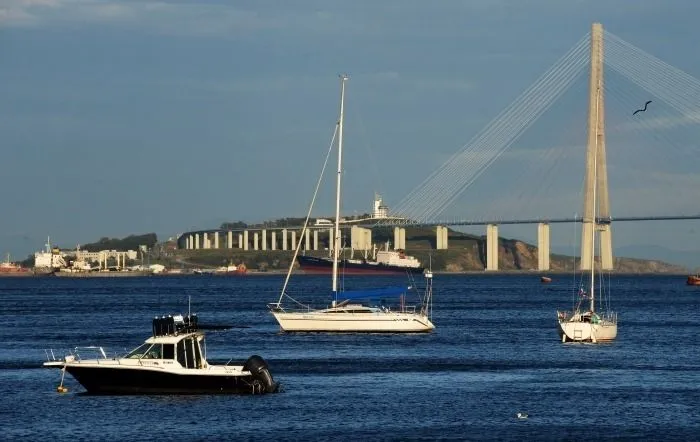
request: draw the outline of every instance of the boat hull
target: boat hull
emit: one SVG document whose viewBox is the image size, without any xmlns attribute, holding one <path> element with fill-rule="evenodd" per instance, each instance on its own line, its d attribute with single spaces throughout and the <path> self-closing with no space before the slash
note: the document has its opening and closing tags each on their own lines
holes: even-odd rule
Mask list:
<svg viewBox="0 0 700 442">
<path fill-rule="evenodd" d="M 252 375 L 219 375 L 213 376 L 193 369 L 191 374 L 184 371 L 175 373 L 161 370 L 146 370 L 142 368 L 124 368 L 97 366 L 85 366 L 68 364 L 65 369 L 70 374 L 91 394 L 135 395 L 144 394 L 259 394 L 266 391 L 261 389 Z"/>
<path fill-rule="evenodd" d="M 338 265 L 338 271 L 345 274 L 368 275 L 394 275 L 410 273 L 413 274 L 420 274 L 424 272 L 424 267 L 408 267 L 369 262 L 354 262 L 347 260 L 339 260 Z M 298 256 L 297 260 L 302 271 L 309 274 L 332 274 L 333 268 L 333 261 L 329 259 L 307 256 Z"/>
<path fill-rule="evenodd" d="M 340 333 L 344 332 L 355 333 L 420 333 L 433 331 L 434 326 L 427 316 L 415 313 L 364 313 L 354 314 L 310 312 L 306 313 L 290 312 L 273 312 L 274 316 L 280 325 L 282 332 L 329 332 Z"/>
<path fill-rule="evenodd" d="M 692 275 L 687 277 L 687 285 L 700 286 L 700 276 L 696 276 Z"/>
<path fill-rule="evenodd" d="M 559 320 L 559 335 L 563 342 L 571 341 L 576 342 L 589 342 L 594 343 L 603 342 L 607 342 L 615 340 L 617 336 L 617 323 L 612 322 L 605 320 L 595 323 L 579 321 L 565 321 Z"/>
</svg>

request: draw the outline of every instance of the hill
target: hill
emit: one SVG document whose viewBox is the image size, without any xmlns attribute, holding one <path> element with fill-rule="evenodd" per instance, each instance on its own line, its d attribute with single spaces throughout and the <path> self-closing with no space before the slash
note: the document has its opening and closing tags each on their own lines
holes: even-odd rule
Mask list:
<svg viewBox="0 0 700 442">
<path fill-rule="evenodd" d="M 131 250 L 139 250 L 140 245 L 145 245 L 151 250 L 157 242 L 157 235 L 154 233 L 147 233 L 149 234 L 135 235 L 130 235 L 121 239 L 104 237 L 97 241 L 97 242 L 81 245 L 81 249 L 93 252 L 104 250 L 118 250 L 122 251 Z"/>
<path fill-rule="evenodd" d="M 448 230 L 448 250 L 435 250 L 436 244 L 435 232 L 431 229 L 407 227 L 406 232 L 406 243 L 407 253 L 416 257 L 427 266 L 430 262 L 433 270 L 447 272 L 459 272 L 482 271 L 486 268 L 486 237 L 467 234 Z M 287 269 L 293 256 L 293 251 L 270 250 L 264 251 L 243 251 L 239 249 L 199 250 L 176 250 L 160 257 L 168 262 L 161 262 L 170 267 L 215 267 L 231 263 L 237 264 L 244 263 L 250 269 L 257 269 L 262 271 Z M 499 271 L 537 271 L 537 247 L 516 239 L 499 238 Z M 670 273 L 683 274 L 687 272 L 687 268 L 657 260 L 650 260 L 620 257 L 614 257 L 614 271 L 621 273 Z M 579 259 L 561 254 L 551 254 L 550 259 L 551 272 L 571 272 L 578 268 Z M 375 228 L 372 233 L 375 244 L 382 244 L 393 240 L 393 230 L 389 228 Z M 328 251 L 305 252 L 313 256 L 326 256 Z"/>
</svg>

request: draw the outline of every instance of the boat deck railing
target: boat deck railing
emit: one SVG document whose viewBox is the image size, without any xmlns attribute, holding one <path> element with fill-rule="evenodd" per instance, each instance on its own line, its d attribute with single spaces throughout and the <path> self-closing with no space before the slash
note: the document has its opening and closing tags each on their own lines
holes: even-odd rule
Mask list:
<svg viewBox="0 0 700 442">
<path fill-rule="evenodd" d="M 69 351 L 69 354 L 65 357 L 75 361 L 80 361 L 84 359 L 88 359 L 100 361 L 101 360 L 112 360 L 107 355 L 102 346 L 79 346 Z M 45 352 L 48 362 L 55 362 L 59 361 L 55 354 L 53 349 L 45 349 Z M 82 356 L 89 353 L 90 358 L 84 357 Z"/>
</svg>

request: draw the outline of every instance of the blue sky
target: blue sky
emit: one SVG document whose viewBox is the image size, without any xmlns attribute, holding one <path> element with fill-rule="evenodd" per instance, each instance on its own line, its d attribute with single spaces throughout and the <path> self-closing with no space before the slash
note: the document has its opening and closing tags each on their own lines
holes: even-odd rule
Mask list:
<svg viewBox="0 0 700 442">
<path fill-rule="evenodd" d="M 22 257 L 42 247 L 48 235 L 61 246 L 136 233 L 156 232 L 162 238 L 190 229 L 214 227 L 227 220 L 257 221 L 304 214 L 337 118 L 339 72 L 349 73 L 347 112 L 344 211 L 348 214 L 370 211 L 374 191 L 380 192 L 391 207 L 400 201 L 510 103 L 588 31 L 592 22 L 601 21 L 607 30 L 696 77 L 700 75 L 700 61 L 695 57 L 700 4 L 692 0 L 658 2 L 549 0 L 397 1 L 170 1 L 0 0 L 0 176 L 4 188 L 0 218 L 0 252 Z M 665 227 L 644 223 L 614 229 L 616 245 L 661 244 L 688 250 L 695 235 L 694 222 Z M 531 127 L 527 140 L 552 139 L 572 145 L 585 136 L 585 110 L 571 101 L 557 110 L 559 128 L 580 122 L 575 131 L 554 136 L 545 122 Z M 624 209 L 639 214 L 681 210 L 681 204 L 667 206 L 669 193 L 651 190 L 637 199 L 619 190 Z M 462 198 L 444 216 L 472 218 L 489 211 Z M 502 227 L 501 235 L 534 240 L 536 227 L 526 230 Z M 318 215 L 332 213 L 331 184 L 318 202 Z M 568 226 L 563 233 L 553 232 L 552 244 L 565 244 L 572 233 Z"/>
</svg>

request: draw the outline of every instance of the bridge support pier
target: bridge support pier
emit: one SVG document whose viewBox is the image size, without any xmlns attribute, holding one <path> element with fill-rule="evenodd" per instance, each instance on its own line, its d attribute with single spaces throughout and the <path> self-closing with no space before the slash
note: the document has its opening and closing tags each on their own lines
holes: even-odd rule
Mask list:
<svg viewBox="0 0 700 442">
<path fill-rule="evenodd" d="M 370 250 L 372 246 L 372 233 L 371 229 L 361 227 L 357 226 L 351 226 L 351 246 L 352 250 L 361 250 L 363 251 Z"/>
<path fill-rule="evenodd" d="M 253 235 L 253 248 L 255 251 L 259 250 L 259 234 L 258 232 L 254 232 Z"/>
<path fill-rule="evenodd" d="M 243 245 L 242 243 L 243 249 L 244 251 L 248 251 L 249 247 L 249 234 L 248 230 L 244 230 L 243 235 Z"/>
<path fill-rule="evenodd" d="M 316 251 L 319 249 L 319 232 L 318 230 L 314 230 L 313 233 L 313 250 Z"/>
<path fill-rule="evenodd" d="M 218 232 L 214 232 L 214 247 L 215 249 L 219 249 L 219 232 L 217 231 Z"/>
<path fill-rule="evenodd" d="M 287 229 L 282 229 L 282 250 L 288 250 L 288 233 Z"/>
<path fill-rule="evenodd" d="M 448 228 L 444 226 L 436 226 L 436 249 L 440 250 L 444 250 L 448 249 Z"/>
<path fill-rule="evenodd" d="M 277 243 L 276 232 L 273 230 L 271 233 L 271 250 L 277 250 Z"/>
<path fill-rule="evenodd" d="M 538 223 L 538 270 L 542 271 L 546 271 L 550 270 L 550 228 L 548 223 Z"/>
<path fill-rule="evenodd" d="M 486 251 L 487 271 L 498 271 L 498 225 L 492 224 L 487 225 Z"/>
<path fill-rule="evenodd" d="M 399 250 L 397 249 L 405 250 L 406 246 L 405 241 L 405 228 L 398 227 L 394 227 L 394 250 Z"/>
<path fill-rule="evenodd" d="M 601 259 L 601 268 L 604 270 L 612 270 L 614 266 L 613 265 L 612 243 L 611 232 L 611 224 L 599 224 L 598 227 L 600 237 L 601 247 L 600 253 Z"/>
<path fill-rule="evenodd" d="M 227 238 L 226 242 L 228 250 L 233 248 L 233 233 L 232 231 L 228 231 L 227 234 Z"/>
<path fill-rule="evenodd" d="M 305 250 L 310 250 L 311 248 L 311 241 L 310 230 L 308 229 L 307 228 L 304 235 L 305 239 Z"/>
</svg>

